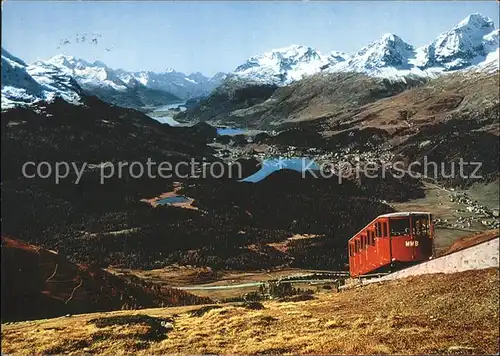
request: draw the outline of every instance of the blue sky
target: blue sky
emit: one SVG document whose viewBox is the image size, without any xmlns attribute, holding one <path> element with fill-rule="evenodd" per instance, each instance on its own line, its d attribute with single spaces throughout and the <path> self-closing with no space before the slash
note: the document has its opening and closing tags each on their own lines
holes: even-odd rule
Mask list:
<svg viewBox="0 0 500 356">
<path fill-rule="evenodd" d="M 364 2 L 318 1 L 276 2 L 209 1 L 197 2 L 140 1 L 130 2 L 63 2 L 7 0 L 2 6 L 2 46 L 28 63 L 62 53 L 92 61 L 98 59 L 113 68 L 160 71 L 170 68 L 185 72 L 199 71 L 210 76 L 218 71 L 231 71 L 249 57 L 269 50 L 294 44 L 308 45 L 324 53 L 333 50 L 354 52 L 387 32 L 395 33 L 411 44 L 419 46 L 429 43 L 439 34 L 451 28 L 470 13 L 479 12 L 493 19 L 498 28 L 499 6 L 496 1 L 415 2 L 378 1 Z M 97 44 L 75 43 L 77 34 L 101 34 Z M 68 39 L 71 43 L 58 48 L 62 39 Z"/>
</svg>

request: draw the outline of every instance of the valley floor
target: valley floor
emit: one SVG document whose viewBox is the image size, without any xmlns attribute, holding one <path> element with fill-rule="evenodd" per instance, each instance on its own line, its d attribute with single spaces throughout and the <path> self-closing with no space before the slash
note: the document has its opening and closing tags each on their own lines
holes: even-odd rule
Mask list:
<svg viewBox="0 0 500 356">
<path fill-rule="evenodd" d="M 496 219 L 484 213 L 481 208 L 476 211 L 467 211 L 473 204 L 466 201 L 476 201 L 475 205 L 488 209 L 498 209 L 499 180 L 488 184 L 479 184 L 467 190 L 450 190 L 428 182 L 424 183 L 424 191 L 425 197 L 392 204 L 391 205 L 396 211 L 428 211 L 433 214 L 435 225 L 435 251 L 439 255 L 448 249 L 456 240 L 475 233 L 479 233 L 495 227 L 495 226 L 484 225 L 483 221 L 488 222 L 492 222 Z M 469 198 L 467 200 L 456 198 L 461 196 Z"/>
<path fill-rule="evenodd" d="M 268 301 L 263 303 L 264 308 L 257 310 L 237 304 L 219 304 L 213 309 L 197 306 L 164 308 L 89 314 L 2 325 L 2 348 L 4 353 L 74 353 L 89 352 L 109 354 L 137 353 L 142 354 L 178 353 L 187 354 L 212 353 L 238 354 L 263 353 L 358 354 L 386 353 L 409 354 L 453 353 L 482 354 L 495 354 L 499 352 L 499 316 L 498 312 L 499 294 L 499 270 L 494 268 L 460 273 L 417 276 L 340 292 L 325 291 L 315 294 L 312 300 L 297 302 Z"/>
</svg>

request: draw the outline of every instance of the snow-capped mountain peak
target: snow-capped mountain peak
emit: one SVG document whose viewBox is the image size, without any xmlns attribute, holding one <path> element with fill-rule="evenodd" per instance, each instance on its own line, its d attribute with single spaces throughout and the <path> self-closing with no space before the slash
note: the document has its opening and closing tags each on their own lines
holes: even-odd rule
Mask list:
<svg viewBox="0 0 500 356">
<path fill-rule="evenodd" d="M 62 55 L 57 55 L 47 60 L 35 62 L 38 66 L 49 65 L 54 65 L 67 74 L 73 76 L 80 85 L 86 90 L 92 92 L 96 87 L 104 90 L 114 90 L 124 92 L 138 84 L 137 81 L 125 72 L 120 70 L 114 70 L 110 68 L 104 63 L 98 60 L 90 62 L 70 56 Z"/>
<path fill-rule="evenodd" d="M 494 24 L 492 20 L 478 13 L 474 13 L 465 18 L 450 30 L 439 35 L 432 43 L 419 49 L 422 53 L 419 60 L 416 65 L 426 68 L 434 66 L 442 67 L 446 70 L 456 70 L 480 63 L 485 59 L 489 52 L 498 48 L 498 40 L 495 47 L 494 39 L 498 37 L 498 32 L 494 28 Z"/>
<path fill-rule="evenodd" d="M 198 72 L 187 75 L 170 68 L 161 72 L 146 71 L 128 73 L 131 75 L 138 81 L 149 88 L 166 91 L 172 93 L 182 99 L 185 100 L 196 97 L 206 96 L 217 86 L 219 85 L 223 79 L 218 72 L 214 77 L 210 78 Z"/>
<path fill-rule="evenodd" d="M 81 97 L 83 93 L 81 89 L 75 81 L 73 77 L 62 71 L 56 66 L 52 64 L 48 64 L 44 66 L 35 64 L 29 65 L 2 48 L 2 64 L 1 68 L 2 76 L 1 101 L 2 109 L 8 109 L 20 105 L 30 105 L 42 101 L 53 101 L 57 96 L 69 102 L 76 104 L 80 103 Z"/>
<path fill-rule="evenodd" d="M 187 75 L 181 72 L 178 72 L 171 68 L 168 68 L 161 72 L 144 71 L 136 72 L 131 72 L 120 69 L 113 69 L 109 67 L 104 63 L 98 60 L 90 62 L 70 56 L 64 55 L 57 55 L 47 60 L 37 62 L 38 65 L 49 64 L 56 66 L 66 73 L 73 76 L 82 87 L 89 92 L 104 91 L 111 93 L 114 91 L 118 91 L 124 94 L 139 87 L 144 87 L 150 89 L 163 91 L 176 96 L 181 99 L 186 100 L 192 97 L 196 97 L 208 95 L 222 80 L 220 75 L 213 78 L 209 78 L 198 72 Z"/>
<path fill-rule="evenodd" d="M 320 71 L 322 67 L 328 64 L 328 58 L 310 47 L 301 45 L 292 45 L 287 47 L 274 49 L 270 51 L 250 58 L 243 64 L 237 67 L 234 72 L 237 76 L 260 82 L 269 82 L 277 84 L 288 84 L 305 76 L 313 74 Z"/>
<path fill-rule="evenodd" d="M 247 62 L 237 68 L 236 71 L 243 71 L 249 68 L 261 65 L 276 66 L 282 68 L 303 62 L 308 62 L 322 59 L 320 54 L 310 47 L 301 45 L 290 45 L 292 46 L 274 49 L 268 52 L 259 55 L 253 56 L 247 60 Z"/>
<path fill-rule="evenodd" d="M 253 56 L 236 68 L 232 75 L 251 81 L 268 84 L 285 85 L 320 72 L 360 72 L 368 75 L 399 80 L 407 76 L 429 77 L 460 70 L 498 71 L 499 45 L 499 30 L 495 28 L 492 20 L 478 13 L 472 13 L 449 30 L 439 35 L 427 45 L 417 48 L 409 44 L 395 34 L 387 33 L 351 55 L 341 52 L 333 51 L 324 55 L 311 47 L 302 45 L 292 45 Z M 82 90 L 119 105 L 147 106 L 155 103 L 206 96 L 229 76 L 224 73 L 218 73 L 209 78 L 198 72 L 187 75 L 169 68 L 161 72 L 144 71 L 134 72 L 109 68 L 105 63 L 98 61 L 90 62 L 67 55 L 60 55 L 29 65 L 2 49 L 2 103 L 30 103 L 59 96 L 69 101 L 79 101 Z"/>
<path fill-rule="evenodd" d="M 452 71 L 473 68 L 495 68 L 498 63 L 499 31 L 494 29 L 494 24 L 492 20 L 478 13 L 473 13 L 461 21 L 450 30 L 440 35 L 428 45 L 418 48 L 406 42 L 396 34 L 387 33 L 351 55 L 335 51 L 325 56 L 310 47 L 295 45 L 270 51 L 250 58 L 244 63 L 236 68 L 233 74 L 239 77 L 250 80 L 281 85 L 287 85 L 306 76 L 323 71 L 330 72 L 358 72 L 373 76 L 397 79 L 407 76 L 432 77 Z"/>
<path fill-rule="evenodd" d="M 223 81 L 228 77 L 228 74 L 223 72 L 217 72 L 213 77 L 209 79 L 209 81 L 215 83 L 219 83 L 219 84 Z"/>
<path fill-rule="evenodd" d="M 415 51 L 414 47 L 407 43 L 395 34 L 387 33 L 377 40 L 371 43 L 367 46 L 363 48 L 352 56 L 346 61 L 334 67 L 332 71 L 352 71 L 369 73 L 374 70 L 376 71 L 381 68 L 388 67 L 393 67 L 399 69 L 408 69 L 408 60 L 413 57 Z"/>
<path fill-rule="evenodd" d="M 11 64 L 9 65 L 18 66 L 26 67 L 27 65 L 24 61 L 19 58 L 14 56 L 9 52 L 2 47 L 1 50 L 1 54 L 2 60 L 8 61 Z"/>
<path fill-rule="evenodd" d="M 459 28 L 467 27 L 482 28 L 486 28 L 490 31 L 494 29 L 494 24 L 493 20 L 479 13 L 472 13 L 458 23 L 458 25 L 454 27 L 454 29 Z"/>
<path fill-rule="evenodd" d="M 289 46 L 271 50 L 271 55 L 281 58 L 293 58 L 300 59 L 305 56 L 310 57 L 317 57 L 318 55 L 316 51 L 310 47 L 302 45 L 293 44 Z"/>
<path fill-rule="evenodd" d="M 193 81 L 197 84 L 205 82 L 210 79 L 199 72 L 195 72 L 188 75 L 187 78 Z"/>
<path fill-rule="evenodd" d="M 61 68 L 68 68 L 73 69 L 78 68 L 82 68 L 86 67 L 91 66 L 91 64 L 83 60 L 75 58 L 76 57 L 60 54 L 55 56 L 54 56 L 48 60 L 44 61 L 38 61 L 38 63 L 45 63 L 54 65 Z"/>
</svg>

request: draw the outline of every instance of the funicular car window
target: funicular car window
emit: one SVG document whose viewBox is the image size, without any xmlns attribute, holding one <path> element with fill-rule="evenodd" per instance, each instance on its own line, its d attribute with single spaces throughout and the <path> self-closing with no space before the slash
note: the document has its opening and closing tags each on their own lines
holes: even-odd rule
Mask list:
<svg viewBox="0 0 500 356">
<path fill-rule="evenodd" d="M 410 221 L 407 217 L 402 219 L 390 219 L 390 232 L 391 236 L 399 236 L 408 235 L 410 231 Z"/>
<path fill-rule="evenodd" d="M 429 221 L 427 217 L 425 216 L 421 216 L 417 217 L 413 217 L 413 234 L 419 236 L 424 236 L 429 234 Z"/>
<path fill-rule="evenodd" d="M 384 222 L 383 225 L 383 236 L 386 237 L 387 237 L 387 233 L 388 231 L 387 226 L 387 222 Z"/>
<path fill-rule="evenodd" d="M 372 232 L 372 236 L 371 243 L 372 246 L 375 246 L 375 238 L 374 234 L 375 236 L 374 232 Z"/>
</svg>

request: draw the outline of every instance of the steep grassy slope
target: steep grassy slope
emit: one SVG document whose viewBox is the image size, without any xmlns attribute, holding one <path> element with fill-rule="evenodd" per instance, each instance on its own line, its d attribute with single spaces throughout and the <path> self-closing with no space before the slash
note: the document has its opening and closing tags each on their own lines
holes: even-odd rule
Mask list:
<svg viewBox="0 0 500 356">
<path fill-rule="evenodd" d="M 394 95 L 410 87 L 421 84 L 423 80 L 412 80 L 408 79 L 406 83 L 374 78 L 359 73 L 336 73 L 332 74 L 322 73 L 305 78 L 290 85 L 267 91 L 267 96 L 259 95 L 259 100 L 242 100 L 242 95 L 235 95 L 239 93 L 255 93 L 249 97 L 257 97 L 255 85 L 239 81 L 235 84 L 230 81 L 216 90 L 210 97 L 201 101 L 198 107 L 176 116 L 176 118 L 206 121 L 219 124 L 229 124 L 242 127 L 274 128 L 282 124 L 331 117 L 347 112 L 371 102 Z M 234 102 L 235 98 L 239 98 L 238 105 L 227 105 L 227 97 L 233 98 L 228 102 Z M 263 93 L 263 86 L 259 86 L 259 93 Z M 214 100 L 220 98 L 225 100 Z"/>
<path fill-rule="evenodd" d="M 79 313 L 177 305 L 199 304 L 210 302 L 208 298 L 201 298 L 183 291 L 163 286 L 159 284 L 146 283 L 139 280 L 127 280 L 115 276 L 98 268 L 86 265 L 73 264 L 57 253 L 34 246 L 13 238 L 2 236 L 2 321 L 36 319 Z"/>
<path fill-rule="evenodd" d="M 176 115 L 175 119 L 180 122 L 197 122 L 197 121 L 214 123 L 233 126 L 242 126 L 240 118 L 232 114 L 232 112 L 248 108 L 261 103 L 268 99 L 278 87 L 274 85 L 267 85 L 260 83 L 239 79 L 240 78 L 231 77 L 226 80 L 218 87 L 206 98 L 200 100 L 198 105 Z"/>
<path fill-rule="evenodd" d="M 91 352 L 103 354 L 137 353 L 142 354 L 256 354 L 260 353 L 319 354 L 498 354 L 499 321 L 498 306 L 499 301 L 498 268 L 445 275 L 426 275 L 378 284 L 339 293 L 325 292 L 316 295 L 316 299 L 299 302 L 285 302 L 271 301 L 263 303 L 264 309 L 252 310 L 241 306 L 227 305 L 217 308 L 182 307 L 94 314 L 49 320 L 2 325 L 2 350 L 7 353 L 64 353 Z M 161 328 L 161 322 L 168 321 L 168 328 Z"/>
<path fill-rule="evenodd" d="M 421 126 L 432 125 L 448 120 L 453 113 L 464 113 L 464 118 L 475 117 L 477 112 L 498 105 L 499 89 L 499 78 L 498 73 L 457 73 L 444 76 L 433 79 L 424 84 L 407 90 L 397 95 L 370 103 L 350 112 L 343 113 L 332 118 L 328 122 L 334 129 L 340 123 L 343 128 L 350 127 L 370 127 L 387 130 L 391 135 L 403 131 L 399 134 L 415 133 Z"/>
<path fill-rule="evenodd" d="M 384 79 L 370 77 L 357 73 L 332 73 L 330 74 L 319 74 L 309 77 L 277 90 L 268 100 L 263 103 L 244 110 L 233 112 L 234 116 L 241 117 L 246 121 L 250 121 L 251 126 L 266 127 L 272 128 L 281 125 L 290 123 L 335 117 L 344 113 L 348 113 L 362 106 L 375 101 L 392 96 L 414 86 L 421 85 L 424 80 L 413 80 L 409 79 L 405 82 L 394 82 Z"/>
<path fill-rule="evenodd" d="M 316 139 L 321 146 L 321 137 L 334 141 L 343 140 L 345 135 L 359 137 L 363 131 L 367 136 L 376 134 L 384 136 L 388 144 L 399 144 L 401 140 L 414 135 L 424 128 L 428 128 L 458 118 L 465 126 L 469 121 L 474 129 L 498 134 L 498 120 L 493 119 L 498 116 L 499 78 L 498 73 L 494 74 L 478 73 L 460 73 L 443 76 L 415 86 L 382 82 L 374 82 L 372 78 L 355 76 L 341 82 L 335 81 L 329 82 L 325 76 L 311 77 L 298 82 L 293 86 L 283 88 L 272 96 L 277 98 L 279 93 L 289 91 L 296 94 L 282 97 L 273 102 L 271 114 L 277 122 L 284 123 L 281 128 L 289 129 L 282 133 L 291 136 L 294 131 L 303 135 L 314 132 L 318 135 Z M 308 91 L 308 80 L 317 87 L 315 91 Z M 260 117 L 265 121 L 267 112 L 262 112 Z M 298 106 L 293 105 L 292 99 L 297 100 Z M 372 87 L 375 83 L 379 85 L 378 89 Z M 313 95 L 320 91 L 323 95 Z M 262 105 L 267 103 L 271 106 L 271 99 Z"/>
<path fill-rule="evenodd" d="M 387 131 L 391 135 L 403 130 L 413 132 L 420 126 L 444 121 L 453 111 L 473 115 L 477 110 L 494 106 L 498 101 L 499 78 L 497 73 L 466 72 L 447 75 L 431 80 L 419 80 L 407 78 L 405 82 L 374 78 L 362 74 L 352 73 L 317 74 L 269 92 L 267 96 L 261 95 L 257 101 L 244 99 L 238 93 L 257 91 L 252 84 L 239 81 L 229 82 L 217 89 L 211 97 L 201 101 L 198 107 L 178 115 L 178 119 L 207 121 L 220 124 L 229 124 L 241 127 L 251 127 L 275 129 L 290 127 L 299 122 L 307 122 L 313 120 L 312 126 L 319 132 L 337 131 L 346 129 L 371 127 Z M 231 104 L 236 101 L 238 105 Z"/>
</svg>

